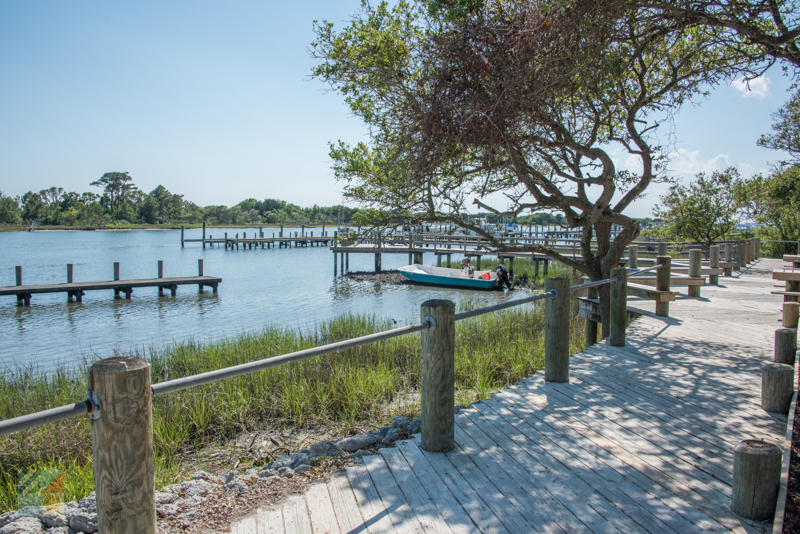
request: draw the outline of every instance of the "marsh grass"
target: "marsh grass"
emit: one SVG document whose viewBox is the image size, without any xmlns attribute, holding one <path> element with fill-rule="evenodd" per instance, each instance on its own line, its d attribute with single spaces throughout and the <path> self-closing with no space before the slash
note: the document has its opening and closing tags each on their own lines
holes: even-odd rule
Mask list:
<svg viewBox="0 0 800 534">
<path fill-rule="evenodd" d="M 245 431 L 262 429 L 321 428 L 340 436 L 352 429 L 386 424 L 393 413 L 417 414 L 419 410 L 419 334 L 397 338 L 155 398 L 153 402 L 153 422 L 156 465 L 156 485 L 178 481 L 185 453 Z M 456 403 L 468 404 L 543 368 L 544 306 L 538 303 L 457 322 L 456 332 Z M 150 361 L 154 383 L 365 335 L 390 328 L 390 323 L 369 315 L 343 315 L 320 325 L 315 334 L 308 336 L 274 327 L 211 343 L 186 342 L 130 353 Z M 16 479 L 22 469 L 61 469 L 66 472 L 64 500 L 76 500 L 91 492 L 93 486 L 91 447 L 88 419 L 82 416 L 0 438 L 0 512 L 16 508 Z M 86 364 L 77 371 L 58 370 L 47 374 L 32 368 L 0 377 L 0 420 L 82 400 L 86 391 Z M 571 348 L 574 353 L 583 349 L 583 323 L 573 310 Z"/>
</svg>

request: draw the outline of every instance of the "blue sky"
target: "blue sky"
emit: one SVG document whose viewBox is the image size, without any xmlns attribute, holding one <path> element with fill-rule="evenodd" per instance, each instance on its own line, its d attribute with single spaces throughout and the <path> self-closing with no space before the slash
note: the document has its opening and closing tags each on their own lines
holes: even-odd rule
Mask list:
<svg viewBox="0 0 800 534">
<path fill-rule="evenodd" d="M 340 27 L 358 8 L 358 1 L 244 2 L 194 2 L 1 2 L 0 14 L 0 190 L 11 195 L 56 186 L 80 192 L 90 190 L 89 183 L 108 171 L 128 171 L 141 190 L 150 191 L 160 184 L 200 205 L 234 204 L 245 198 L 279 198 L 304 206 L 340 203 L 342 189 L 333 179 L 327 154 L 327 142 L 342 139 L 350 141 L 366 140 L 366 130 L 348 111 L 341 98 L 309 75 L 314 62 L 309 55 L 313 19 L 328 19 Z M 733 86 L 720 87 L 698 107 L 686 106 L 676 118 L 672 170 L 676 177 L 688 180 L 696 173 L 737 165 L 745 175 L 769 170 L 769 164 L 783 156 L 755 146 L 756 139 L 771 128 L 770 114 L 788 99 L 789 82 L 776 68 L 747 95 Z M 629 212 L 635 216 L 647 216 L 661 189 L 656 188 Z"/>
</svg>

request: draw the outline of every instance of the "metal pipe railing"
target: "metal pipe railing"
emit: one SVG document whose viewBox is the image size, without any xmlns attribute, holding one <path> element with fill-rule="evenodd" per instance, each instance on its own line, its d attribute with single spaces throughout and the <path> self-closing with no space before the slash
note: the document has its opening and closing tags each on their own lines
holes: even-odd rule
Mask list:
<svg viewBox="0 0 800 534">
<path fill-rule="evenodd" d="M 435 321 L 430 317 L 424 317 L 420 323 L 339 342 L 221 369 L 158 383 L 152 386 L 153 396 L 158 396 L 255 372 L 282 365 L 377 342 L 416 332 L 435 328 Z M 88 400 L 73 404 L 25 415 L 0 422 L 0 435 L 2 435 L 93 412 L 92 402 Z M 520 305 L 557 297 L 557 290 L 551 290 L 537 295 L 455 314 L 456 321 L 498 311 Z M 570 291 L 597 286 L 619 281 L 620 275 L 611 278 L 570 287 Z"/>
<path fill-rule="evenodd" d="M 640 269 L 632 272 L 629 272 L 628 277 L 633 277 L 638 276 L 646 272 L 657 270 L 661 269 L 664 266 L 661 264 L 657 264 L 653 266 L 645 269 Z"/>
</svg>

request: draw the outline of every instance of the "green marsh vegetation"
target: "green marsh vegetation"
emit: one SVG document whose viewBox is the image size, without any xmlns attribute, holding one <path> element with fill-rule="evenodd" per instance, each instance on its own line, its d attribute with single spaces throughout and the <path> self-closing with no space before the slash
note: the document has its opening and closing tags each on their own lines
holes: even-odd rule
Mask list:
<svg viewBox="0 0 800 534">
<path fill-rule="evenodd" d="M 365 346 L 155 398 L 153 416 L 157 486 L 173 483 L 185 472 L 201 466 L 184 464 L 184 454 L 247 431 L 307 429 L 338 437 L 388 423 L 393 414 L 419 415 L 419 333 Z M 456 333 L 456 403 L 468 404 L 543 368 L 544 306 L 535 303 L 458 322 Z M 275 327 L 210 343 L 188 342 L 130 352 L 150 361 L 154 383 L 343 340 L 391 328 L 391 322 L 368 315 L 344 315 L 320 325 L 316 333 L 305 335 Z M 66 501 L 82 498 L 93 490 L 89 418 L 79 417 L 0 438 L 0 512 L 16 508 L 16 479 L 21 470 L 51 468 L 65 470 Z M 83 400 L 87 389 L 86 374 L 88 362 L 76 371 L 62 369 L 46 374 L 33 368 L 0 377 L 0 420 Z M 583 321 L 576 317 L 572 324 L 572 352 L 583 349 Z M 524 262 L 516 260 L 515 272 L 525 273 Z M 563 269 L 551 268 L 549 276 L 557 276 Z M 477 303 L 467 302 L 462 309 L 477 307 Z"/>
</svg>

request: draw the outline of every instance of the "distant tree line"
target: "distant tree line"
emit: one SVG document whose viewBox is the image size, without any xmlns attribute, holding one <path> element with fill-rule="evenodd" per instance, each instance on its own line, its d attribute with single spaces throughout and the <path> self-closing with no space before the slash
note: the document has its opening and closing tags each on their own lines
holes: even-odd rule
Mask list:
<svg viewBox="0 0 800 534">
<path fill-rule="evenodd" d="M 343 225 L 349 223 L 358 209 L 341 206 L 304 208 L 281 200 L 271 199 L 259 200 L 247 199 L 232 207 L 222 205 L 202 207 L 184 199 L 182 195 L 172 193 L 161 185 L 148 193 L 139 190 L 127 172 L 109 172 L 89 185 L 101 188 L 101 193 L 88 192 L 80 193 L 66 191 L 62 188 L 54 187 L 37 192 L 29 191 L 20 197 L 11 197 L 0 191 L 0 224 L 36 226 L 40 224 L 76 227 L 101 227 L 106 225 L 147 224 L 193 224 L 205 222 L 212 224 L 336 224 L 338 218 Z"/>
</svg>

